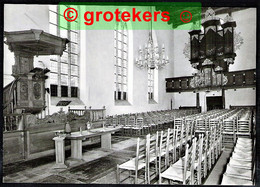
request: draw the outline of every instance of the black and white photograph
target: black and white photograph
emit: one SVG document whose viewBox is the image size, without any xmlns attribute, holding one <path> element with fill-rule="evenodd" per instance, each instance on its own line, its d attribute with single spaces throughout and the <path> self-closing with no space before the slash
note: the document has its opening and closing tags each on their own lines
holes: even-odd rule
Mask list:
<svg viewBox="0 0 260 187">
<path fill-rule="evenodd" d="M 239 185 L 253 186 L 257 184 L 257 154 L 256 150 L 257 124 L 257 64 L 257 6 L 209 6 L 201 2 L 199 7 L 186 5 L 185 11 L 174 6 L 174 2 L 148 3 L 137 4 L 130 2 L 118 10 L 121 2 L 89 4 L 66 4 L 64 13 L 59 2 L 38 4 L 17 3 L 4 3 L 3 10 L 2 82 L 3 86 L 2 97 L 2 183 L 22 184 L 97 184 L 192 185 Z M 104 20 L 103 28 L 92 29 L 90 24 Z M 142 28 L 135 28 L 135 15 Z M 134 14 L 135 7 L 141 15 Z M 96 11 L 91 14 L 90 5 Z M 156 21 L 161 23 L 160 29 L 156 25 Z M 114 29 L 108 28 L 106 24 L 112 25 Z"/>
</svg>

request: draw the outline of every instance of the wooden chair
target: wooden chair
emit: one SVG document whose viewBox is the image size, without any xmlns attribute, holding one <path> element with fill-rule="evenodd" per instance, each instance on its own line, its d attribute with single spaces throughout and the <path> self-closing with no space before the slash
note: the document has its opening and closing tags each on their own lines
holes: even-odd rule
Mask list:
<svg viewBox="0 0 260 187">
<path fill-rule="evenodd" d="M 196 119 L 195 131 L 198 133 L 205 132 L 207 129 L 207 120 L 203 119 Z"/>
<path fill-rule="evenodd" d="M 244 136 L 251 137 L 251 120 L 238 120 L 237 123 L 237 136 Z"/>
<path fill-rule="evenodd" d="M 160 134 L 159 150 L 158 155 L 159 158 L 158 163 L 158 172 L 160 173 L 165 170 L 167 166 L 167 162 L 169 158 L 167 157 L 169 156 L 168 153 L 169 153 L 167 149 L 168 147 L 167 143 L 168 132 L 161 131 Z"/>
<path fill-rule="evenodd" d="M 177 153 L 176 149 L 177 150 L 175 142 L 176 138 L 176 136 L 175 138 L 176 129 L 172 129 L 168 128 L 167 144 L 168 148 L 167 146 L 168 153 L 166 153 L 170 156 L 168 156 L 167 165 L 168 166 L 176 161 L 176 153 L 177 155 L 176 151 Z"/>
<path fill-rule="evenodd" d="M 140 139 L 138 136 L 137 140 L 136 157 L 122 164 L 118 165 L 117 166 L 117 175 L 116 180 L 117 184 L 121 184 L 123 182 L 128 179 L 131 180 L 128 182 L 132 182 L 131 178 L 132 179 L 133 179 L 134 184 L 138 184 L 138 179 L 141 179 L 142 181 L 142 182 L 146 183 L 146 168 L 145 170 L 146 164 L 146 140 L 144 139 Z M 121 176 L 123 172 L 128 172 L 128 175 L 122 180 L 121 181 Z"/>
<path fill-rule="evenodd" d="M 142 135 L 143 125 L 143 118 L 141 117 L 137 117 L 134 125 L 132 128 L 133 135 L 138 136 Z"/>
<path fill-rule="evenodd" d="M 147 137 L 147 145 L 146 149 L 147 156 L 146 154 L 147 162 L 147 167 L 146 165 L 147 171 L 146 170 L 147 175 L 147 184 L 150 184 L 152 179 L 158 176 L 158 157 L 159 145 L 158 147 L 159 141 L 159 133 L 157 130 L 156 134 L 152 135 L 148 134 Z"/>
<path fill-rule="evenodd" d="M 204 138 L 204 134 L 199 134 L 199 138 L 197 142 L 195 156 L 194 165 L 194 169 L 196 172 L 197 185 L 201 185 L 202 183 L 202 179 L 204 175 L 203 176 L 202 165 L 205 160 L 205 157 L 203 157 L 203 148 Z M 195 173 L 194 171 L 193 176 L 195 176 Z M 195 182 L 195 177 L 194 178 L 194 184 Z"/>
<path fill-rule="evenodd" d="M 150 117 L 146 116 L 144 116 L 143 119 L 143 134 L 146 135 L 153 132 L 152 131 L 151 121 Z"/>
<path fill-rule="evenodd" d="M 135 125 L 135 116 L 132 115 L 128 117 L 128 122 L 127 126 L 131 128 L 130 129 L 129 135 L 132 136 L 133 134 L 133 130 L 132 130 Z"/>
<path fill-rule="evenodd" d="M 163 172 L 161 173 L 159 173 L 159 184 L 162 184 L 162 179 L 166 179 L 170 182 L 171 181 L 177 182 L 185 185 L 188 184 L 193 184 L 193 175 L 192 177 L 193 171 L 193 165 L 195 157 L 196 139 L 197 138 L 194 138 L 190 147 L 188 143 L 186 146 L 184 159 L 180 158 L 181 165 L 172 164 L 170 167 Z"/>
</svg>

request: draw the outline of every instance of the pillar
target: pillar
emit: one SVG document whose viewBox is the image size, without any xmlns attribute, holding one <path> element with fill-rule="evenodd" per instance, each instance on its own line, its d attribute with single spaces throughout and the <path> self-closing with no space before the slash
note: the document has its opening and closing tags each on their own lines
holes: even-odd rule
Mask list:
<svg viewBox="0 0 260 187">
<path fill-rule="evenodd" d="M 67 168 L 67 166 L 65 164 L 65 150 L 64 141 L 65 137 L 54 137 L 53 139 L 55 142 L 55 149 L 56 159 L 56 163 L 54 167 L 52 168 L 58 169 Z"/>
</svg>

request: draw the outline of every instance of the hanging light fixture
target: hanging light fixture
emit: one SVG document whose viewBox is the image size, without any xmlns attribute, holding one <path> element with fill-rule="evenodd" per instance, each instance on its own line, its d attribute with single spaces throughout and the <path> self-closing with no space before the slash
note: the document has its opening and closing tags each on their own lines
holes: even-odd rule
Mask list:
<svg viewBox="0 0 260 187">
<path fill-rule="evenodd" d="M 155 68 L 158 69 L 162 68 L 163 66 L 169 63 L 169 59 L 168 56 L 165 55 L 165 49 L 164 45 L 162 45 L 162 49 L 160 53 L 158 45 L 155 45 L 153 40 L 152 29 L 152 20 L 151 22 L 151 29 L 149 32 L 149 36 L 148 41 L 143 50 L 140 46 L 138 53 L 138 57 L 136 59 L 136 66 L 140 68 L 155 69 Z"/>
</svg>

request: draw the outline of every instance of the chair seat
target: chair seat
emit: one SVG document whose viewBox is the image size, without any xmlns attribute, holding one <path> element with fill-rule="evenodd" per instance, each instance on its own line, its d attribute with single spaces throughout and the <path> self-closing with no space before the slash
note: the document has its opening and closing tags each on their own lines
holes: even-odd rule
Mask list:
<svg viewBox="0 0 260 187">
<path fill-rule="evenodd" d="M 244 143 L 252 143 L 252 139 L 246 138 L 239 138 L 238 137 L 237 142 Z"/>
<path fill-rule="evenodd" d="M 226 173 L 230 175 L 236 176 L 240 176 L 245 179 L 250 180 L 252 179 L 252 170 L 250 169 L 243 169 L 237 168 L 230 166 L 230 164 L 227 165 Z"/>
<path fill-rule="evenodd" d="M 252 145 L 250 144 L 251 145 L 245 144 L 247 145 L 242 145 L 239 143 L 237 143 L 236 146 L 236 148 L 243 150 L 245 150 L 247 152 L 252 150 Z"/>
<path fill-rule="evenodd" d="M 248 161 L 252 161 L 252 155 L 250 154 L 245 153 L 241 153 L 233 152 L 232 154 L 232 158 L 234 158 L 236 160 Z"/>
<path fill-rule="evenodd" d="M 235 152 L 240 153 L 245 153 L 246 152 L 248 154 L 252 155 L 252 150 L 248 150 L 244 149 L 246 150 L 236 147 L 234 149 Z"/>
<path fill-rule="evenodd" d="M 135 158 L 132 159 L 120 165 L 119 166 L 120 169 L 131 170 L 135 170 Z M 139 160 L 138 166 L 138 170 L 139 170 L 145 167 L 146 163 L 145 165 L 145 160 Z"/>
<path fill-rule="evenodd" d="M 170 167 L 162 173 L 161 172 L 161 177 L 164 178 L 176 181 L 180 181 L 183 182 L 184 174 L 184 169 L 182 168 L 177 168 L 170 166 L 172 167 Z M 186 180 L 191 176 L 191 172 L 189 171 L 187 171 L 186 176 Z"/>
<path fill-rule="evenodd" d="M 231 176 L 225 173 L 222 180 L 221 185 L 253 185 L 253 182 L 249 180 L 242 179 L 237 177 Z"/>
<path fill-rule="evenodd" d="M 174 167 L 179 168 L 183 168 L 184 166 L 184 162 L 185 158 L 183 157 L 181 158 L 176 162 L 174 164 L 173 163 L 171 167 L 173 167 L 176 168 Z"/>
<path fill-rule="evenodd" d="M 252 163 L 251 161 L 247 162 L 249 161 L 245 161 L 237 160 L 231 157 L 229 162 L 230 166 L 239 168 L 250 169 L 252 168 Z"/>
</svg>

